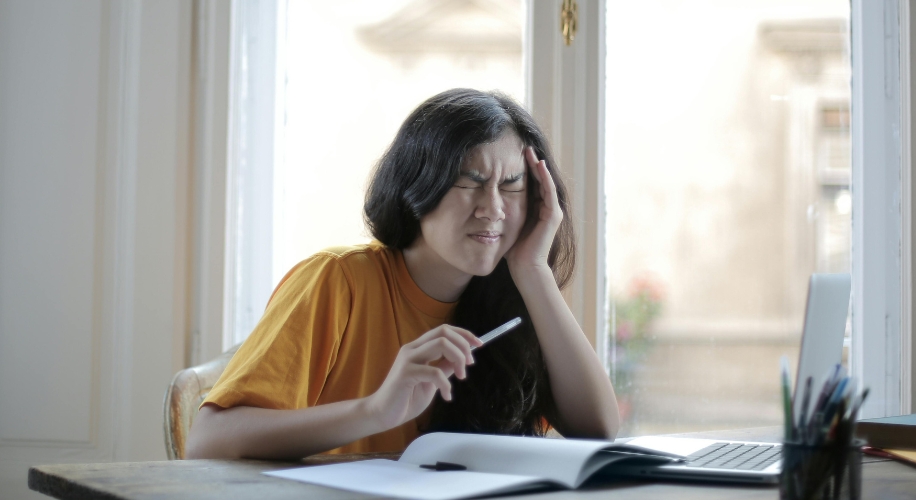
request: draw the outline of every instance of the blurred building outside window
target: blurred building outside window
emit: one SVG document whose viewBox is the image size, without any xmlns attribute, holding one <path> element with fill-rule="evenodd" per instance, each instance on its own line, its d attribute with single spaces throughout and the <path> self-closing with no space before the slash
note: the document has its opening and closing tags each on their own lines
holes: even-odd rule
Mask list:
<svg viewBox="0 0 916 500">
<path fill-rule="evenodd" d="M 798 354 L 809 274 L 850 271 L 851 209 L 850 184 L 850 110 L 849 3 L 841 0 L 750 0 L 741 2 L 656 0 L 628 2 L 610 0 L 607 12 L 606 191 L 608 280 L 610 303 L 608 357 L 624 420 L 621 436 L 782 424 L 779 399 L 779 357 L 788 354 L 793 367 Z"/>
</svg>

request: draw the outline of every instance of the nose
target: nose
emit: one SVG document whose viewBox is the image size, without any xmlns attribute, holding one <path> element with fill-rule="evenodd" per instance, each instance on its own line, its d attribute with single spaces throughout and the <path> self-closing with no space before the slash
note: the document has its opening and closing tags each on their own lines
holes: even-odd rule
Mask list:
<svg viewBox="0 0 916 500">
<path fill-rule="evenodd" d="M 475 212 L 475 216 L 480 219 L 486 219 L 493 222 L 505 219 L 505 214 L 504 210 L 505 204 L 499 191 L 498 187 L 489 187 L 485 189 L 481 189 Z"/>
</svg>

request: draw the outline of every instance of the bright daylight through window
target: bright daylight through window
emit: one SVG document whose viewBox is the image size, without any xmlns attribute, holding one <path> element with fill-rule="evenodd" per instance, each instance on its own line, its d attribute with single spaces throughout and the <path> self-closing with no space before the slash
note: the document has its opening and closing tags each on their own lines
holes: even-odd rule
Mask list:
<svg viewBox="0 0 916 500">
<path fill-rule="evenodd" d="M 357 243 L 370 240 L 362 221 L 362 204 L 368 175 L 410 111 L 426 98 L 451 87 L 471 87 L 485 90 L 498 89 L 522 101 L 524 89 L 522 69 L 522 11 L 520 1 L 471 2 L 365 1 L 335 2 L 289 1 L 287 17 L 287 84 L 284 162 L 276 166 L 275 199 L 274 282 L 299 260 L 327 246 Z"/>
<path fill-rule="evenodd" d="M 427 98 L 448 88 L 463 87 L 501 91 L 524 103 L 523 52 L 524 4 L 519 0 L 499 0 L 444 2 L 421 0 L 374 0 L 318 1 L 242 1 L 236 29 L 245 38 L 235 56 L 244 83 L 237 90 L 243 110 L 236 119 L 238 128 L 248 127 L 250 135 L 277 124 L 268 148 L 272 154 L 238 154 L 247 171 L 239 175 L 236 255 L 229 265 L 234 282 L 230 294 L 229 331 L 224 341 L 227 347 L 244 340 L 258 320 L 274 286 L 295 263 L 328 246 L 360 244 L 371 239 L 363 224 L 362 205 L 368 176 L 408 113 Z M 263 104 L 255 103 L 258 83 L 268 90 L 276 88 L 274 121 L 256 122 Z M 269 59 L 276 69 L 276 83 L 270 71 L 258 63 Z M 276 20 L 267 30 L 261 17 Z M 275 33 L 276 49 L 269 45 Z M 247 149 L 253 152 L 256 140 Z"/>
<path fill-rule="evenodd" d="M 632 2 L 609 0 L 607 15 L 606 172 L 608 279 L 611 306 L 608 359 L 621 407 L 624 435 L 780 425 L 779 356 L 797 357 L 809 274 L 816 272 L 850 272 L 850 110 L 849 2 L 841 0 L 695 0 L 651 0 Z"/>
</svg>

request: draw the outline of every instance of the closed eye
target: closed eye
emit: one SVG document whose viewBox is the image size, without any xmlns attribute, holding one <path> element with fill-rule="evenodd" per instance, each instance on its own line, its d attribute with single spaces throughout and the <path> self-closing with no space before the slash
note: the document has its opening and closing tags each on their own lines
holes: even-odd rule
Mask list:
<svg viewBox="0 0 916 500">
<path fill-rule="evenodd" d="M 486 183 L 487 179 L 475 171 L 470 171 L 468 172 L 461 172 L 457 181 L 456 182 L 455 187 L 466 189 L 475 189 L 481 187 Z"/>
<path fill-rule="evenodd" d="M 482 177 L 478 172 L 462 172 L 453 187 L 465 189 L 476 189 L 484 187 L 490 179 Z M 521 192 L 525 190 L 523 183 L 524 177 L 524 173 L 519 173 L 500 182 L 499 189 L 504 192 Z"/>
<path fill-rule="evenodd" d="M 523 183 L 524 173 L 520 173 L 516 175 L 506 179 L 500 184 L 500 190 L 506 192 L 521 192 L 525 190 Z"/>
</svg>

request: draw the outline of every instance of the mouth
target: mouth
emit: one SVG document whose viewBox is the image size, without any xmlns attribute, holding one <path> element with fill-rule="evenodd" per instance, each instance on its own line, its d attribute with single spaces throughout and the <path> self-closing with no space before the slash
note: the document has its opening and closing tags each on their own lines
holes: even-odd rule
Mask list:
<svg viewBox="0 0 916 500">
<path fill-rule="evenodd" d="M 494 231 L 482 231 L 480 232 L 472 233 L 467 235 L 474 240 L 484 244 L 494 244 L 498 242 L 502 234 Z"/>
</svg>

